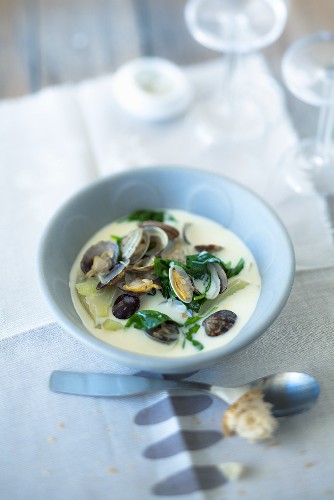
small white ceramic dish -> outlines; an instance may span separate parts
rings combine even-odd
[[[288,298],[293,283],[295,266],[293,249],[286,230],[274,212],[258,197],[240,185],[217,174],[182,167],[158,166],[131,170],[99,180],[81,191],[64,204],[51,220],[42,239],[39,254],[39,276],[42,290],[46,300],[60,325],[76,338],[107,356],[113,361],[135,368],[164,373],[185,373],[211,365],[240,350],[260,336],[276,319]],[[234,339],[224,346],[207,352],[201,351],[192,356],[175,358],[142,355],[111,346],[96,338],[86,330],[72,304],[69,285],[69,276],[72,265],[79,251],[97,230],[119,217],[143,208],[148,209],[167,208],[182,209],[211,218],[236,233],[250,249],[256,259],[262,279],[261,294],[256,308],[250,320]]]
[[[113,92],[116,99],[123,108],[129,113],[140,119],[153,122],[169,120],[185,112],[190,105],[193,97],[193,91],[189,82],[185,74],[182,69],[170,61],[162,58],[154,57],[143,57],[131,61],[118,69],[113,77]]]

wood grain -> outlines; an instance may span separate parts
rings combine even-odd
[[[78,81],[83,78],[90,78],[113,70],[126,61],[139,56],[139,43],[137,25],[131,0],[94,0],[78,0],[74,1],[58,0],[54,2],[49,0],[40,0],[40,42],[41,82],[42,86],[58,83],[73,81]]]
[[[127,61],[140,55],[155,55],[168,58],[179,64],[189,64],[206,60],[218,56],[214,52],[202,47],[192,39],[186,27],[183,15],[185,0],[0,0],[0,98],[14,97],[35,92],[48,85],[75,82],[113,71]],[[323,29],[334,31],[334,2],[330,0],[290,0],[290,11],[286,28],[281,38],[271,47],[263,51],[274,73],[279,79],[281,57],[292,41],[306,34]]]

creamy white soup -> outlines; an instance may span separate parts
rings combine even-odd
[[[256,262],[251,252],[238,236],[213,220],[184,211],[174,209],[159,211],[139,211],[109,224],[97,232],[80,251],[72,267],[70,275],[70,288],[74,306],[84,325],[95,337],[109,344],[129,351],[158,356],[181,356],[197,355],[230,342],[240,331],[250,318],[256,306],[260,294],[261,280]]]

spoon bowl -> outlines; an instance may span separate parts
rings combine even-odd
[[[279,417],[292,415],[308,410],[316,401],[320,393],[320,386],[316,379],[306,373],[286,372],[275,374],[258,379],[240,387],[229,388],[197,382],[159,379],[133,375],[120,375],[101,373],[94,373],[54,371],[50,379],[50,389],[56,392],[89,396],[112,397],[120,397],[146,394],[163,390],[186,390],[205,391],[231,404],[248,391],[257,388],[262,390],[265,400],[273,405],[272,410],[273,415]]]
[[[315,378],[305,373],[293,372],[285,372],[260,379],[259,386],[264,394],[264,399],[274,405],[272,411],[275,416],[286,416],[305,411],[312,407],[316,401],[320,393],[320,386]]]

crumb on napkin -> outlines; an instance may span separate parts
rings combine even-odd
[[[264,440],[272,437],[274,432],[278,426],[278,420],[272,415],[271,410],[272,405],[263,400],[264,396],[260,389],[255,389],[244,394],[234,403],[228,408],[223,417],[222,429],[225,436],[231,436],[235,434],[246,439],[251,442],[255,442],[260,440]]]
[[[243,475],[245,470],[245,466],[242,464],[238,462],[227,462],[219,464],[217,466],[221,471],[226,479],[230,481],[234,481],[239,480],[242,475]]]

